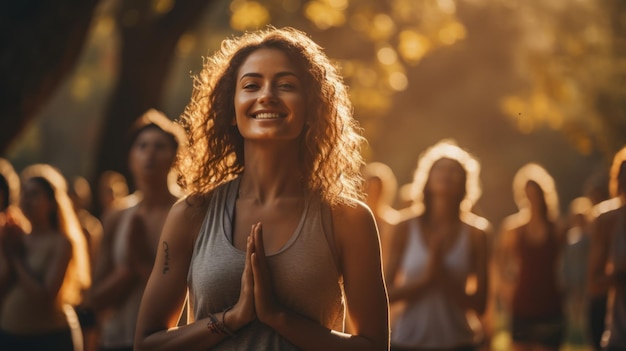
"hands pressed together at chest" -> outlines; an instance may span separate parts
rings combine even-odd
[[[263,242],[263,229],[261,223],[257,223],[251,226],[251,232],[247,239],[245,267],[242,276],[241,289],[239,298],[236,304],[233,306],[232,313],[236,316],[233,323],[234,329],[238,329],[257,318],[262,322],[271,326],[276,322],[283,308],[277,301],[273,290],[271,277]]]

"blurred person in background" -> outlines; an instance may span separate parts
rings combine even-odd
[[[503,299],[506,312],[511,320],[511,331],[514,350],[558,350],[563,342],[565,331],[565,322],[563,308],[563,289],[560,277],[561,260],[565,241],[565,229],[559,222],[559,213],[558,196],[553,178],[543,167],[534,163],[529,163],[520,168],[513,179],[513,193],[519,212],[506,218],[503,222],[498,241],[496,266],[499,270],[499,283],[498,290]]]
[[[103,230],[100,220],[89,212],[90,207],[91,209],[92,196],[90,184],[84,177],[76,176],[73,179],[68,190],[69,195],[83,230],[89,251],[90,266],[93,274],[93,269],[95,266],[95,258],[98,253]],[[83,336],[84,347],[85,351],[93,351],[97,350],[98,341],[97,338],[98,331],[96,314],[92,307],[88,305],[87,299],[83,299],[83,303],[75,308],[80,324]]]
[[[92,263],[98,250],[103,231],[101,221],[91,213],[92,196],[91,187],[88,181],[83,176],[75,176],[70,185],[68,192],[73,205],[86,237],[87,243],[90,249],[90,260]]]
[[[566,242],[563,255],[562,277],[565,296],[565,314],[567,323],[566,336],[565,340],[571,345],[585,346],[591,343],[587,319],[588,304],[587,283],[587,271],[591,237],[590,228],[593,204],[589,197],[583,196],[571,200],[569,208],[568,227],[566,234]]]
[[[129,189],[127,179],[119,172],[109,170],[102,173],[98,179],[98,193],[99,213],[98,217],[101,223],[107,222],[107,217],[116,212],[136,204],[138,200],[136,195],[129,195]]]
[[[28,221],[28,225],[20,225],[13,216],[7,216],[0,228],[0,245],[9,269],[8,292],[3,296],[0,320],[0,343],[3,351],[18,350],[82,350],[82,337],[74,309],[81,302],[82,292],[90,285],[90,272],[87,246],[79,223],[68,195],[66,181],[61,173],[50,165],[37,164],[28,167],[22,171],[21,182],[22,186],[19,204],[22,213]]]
[[[9,161],[3,158],[0,158],[0,213],[5,213],[9,207],[17,204],[19,193],[19,187],[20,185],[19,178],[12,165]]]
[[[389,245],[384,253],[384,269],[391,305],[401,303],[403,307],[391,328],[391,350],[477,350],[484,341],[484,333],[480,320],[487,307],[488,289],[488,271],[490,222],[469,212],[481,194],[479,179],[480,165],[474,157],[451,141],[445,140],[431,147],[420,157],[412,185],[413,211],[400,221],[391,234]]]
[[[617,197],[611,199],[609,195],[609,182],[608,171],[603,171],[592,174],[586,181],[584,185],[584,196],[590,199],[593,205],[591,212],[590,221],[595,220],[600,214],[620,207],[621,200]],[[605,327],[607,302],[608,302],[608,291],[600,291],[597,287],[593,293],[587,293],[588,300],[587,303],[587,315],[586,322],[588,329],[589,339],[594,350],[598,351],[602,349],[601,342]],[[590,227],[591,235],[594,234]]]
[[[592,226],[591,249],[589,263],[589,291],[592,296],[602,295],[608,291],[607,317],[601,345],[603,350],[612,351],[621,351],[626,350],[626,205],[626,146],[615,154],[610,171],[610,192],[613,198],[604,210],[594,221]]]
[[[175,124],[159,111],[151,109],[138,118],[131,128],[129,138],[128,166],[141,196],[137,204],[117,210],[105,216],[103,224],[104,234],[98,255],[95,269],[93,286],[90,292],[90,302],[100,315],[100,350],[132,350],[137,316],[143,292],[156,255],[159,238],[167,213],[178,198],[169,191],[168,179],[176,158],[177,150],[184,144],[184,133],[180,127]]]
[[[377,223],[383,251],[388,238],[389,232],[399,219],[399,213],[393,206],[397,190],[397,180],[391,168],[386,164],[379,162],[371,162],[364,167],[362,173],[365,180],[365,184],[366,202],[372,211]]]
[[[12,165],[9,161],[3,158],[0,158],[0,226],[3,226],[6,222],[8,213],[12,212],[14,217],[18,211],[16,208],[19,197],[20,183],[19,178]],[[6,260],[7,258],[1,250],[0,253],[0,301],[4,298],[2,296],[8,291],[10,286],[11,274],[8,263]],[[0,303],[0,312],[1,310],[2,304]],[[0,240],[0,246],[3,244]]]

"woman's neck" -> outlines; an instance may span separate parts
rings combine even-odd
[[[242,175],[239,191],[239,196],[245,198],[252,198],[262,203],[281,197],[303,196],[305,187],[300,169],[299,160],[297,156],[297,149],[283,150],[280,152],[255,148],[251,150],[246,149],[246,155],[244,171]]]

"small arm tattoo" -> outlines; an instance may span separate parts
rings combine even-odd
[[[169,263],[169,246],[167,242],[163,240],[163,244],[162,244],[164,252],[164,262],[163,273],[164,275],[168,272],[170,268]]]

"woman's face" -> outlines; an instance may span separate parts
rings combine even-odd
[[[427,184],[428,189],[433,195],[452,196],[459,196],[464,193],[465,183],[465,171],[459,162],[448,158],[442,158],[434,163],[432,166]]]
[[[42,184],[34,179],[30,179],[23,184],[21,193],[20,194],[20,208],[28,220],[35,223],[39,223],[49,220],[49,215],[55,206],[54,200],[49,198]]]
[[[533,182],[527,182],[525,189],[526,195],[529,202],[532,207],[535,207],[544,203],[545,200],[543,194],[541,190],[537,184]]]
[[[299,71],[284,52],[277,49],[263,48],[255,51],[248,56],[241,66],[236,77],[237,81],[234,102],[237,128],[245,140],[295,140],[300,136],[305,124],[305,99],[303,82]]]
[[[169,172],[176,155],[176,151],[170,136],[158,128],[152,128],[150,127],[140,132],[137,136],[131,148],[129,158],[129,167],[135,178],[157,178],[161,179],[166,178]]]

